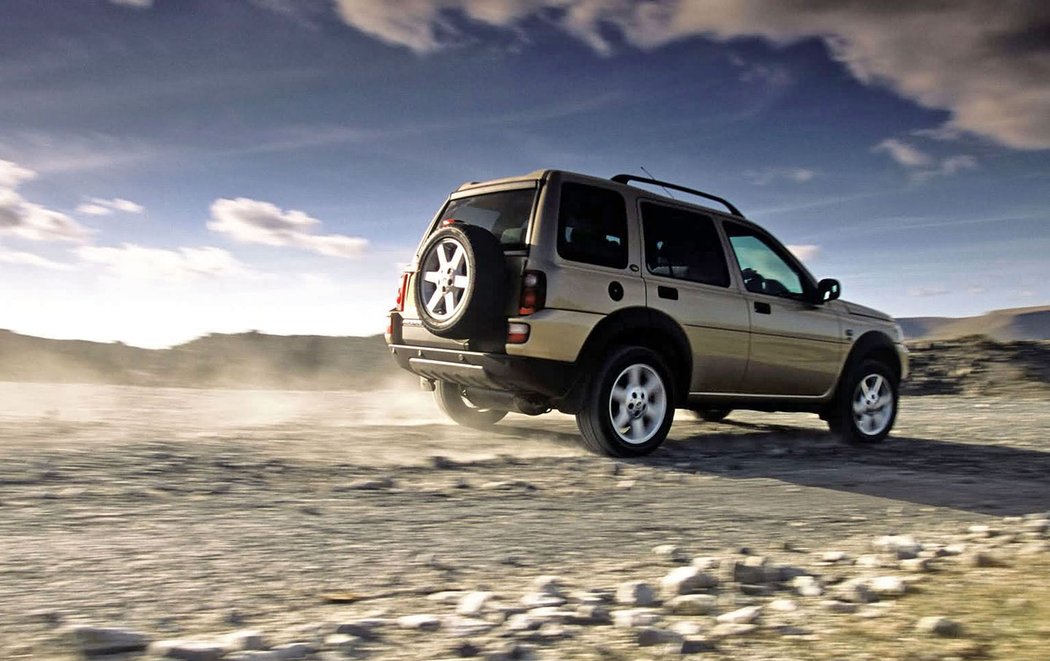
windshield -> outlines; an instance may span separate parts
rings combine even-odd
[[[450,201],[444,210],[439,221],[438,228],[446,220],[454,220],[486,229],[498,239],[505,250],[526,249],[527,232],[536,193],[536,188],[529,188],[479,195]]]

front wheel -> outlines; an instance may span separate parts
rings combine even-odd
[[[486,429],[492,427],[506,416],[507,411],[495,409],[486,409],[473,406],[466,397],[461,387],[455,384],[442,381],[438,382],[434,391],[436,401],[442,412],[455,422],[461,425],[477,429]]]
[[[895,421],[898,405],[898,379],[883,363],[869,360],[862,363],[850,371],[839,395],[835,410],[827,417],[830,430],[848,443],[875,443],[884,440],[890,432]]]
[[[673,422],[674,410],[673,382],[669,371],[658,354],[644,347],[624,347],[613,353],[592,378],[585,397],[584,405],[575,417],[586,447],[597,453],[620,457],[640,456],[653,452],[665,439]]]

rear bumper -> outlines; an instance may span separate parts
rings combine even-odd
[[[455,383],[465,387],[504,391],[519,394],[537,394],[554,399],[564,397],[571,389],[576,376],[575,364],[564,362],[453,349],[443,349],[392,343],[389,348],[394,359],[400,367],[426,379]]]

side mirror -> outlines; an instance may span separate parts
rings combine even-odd
[[[838,299],[841,294],[841,286],[838,280],[832,279],[823,279],[819,281],[815,298],[817,304],[821,304]]]

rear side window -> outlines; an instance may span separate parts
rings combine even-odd
[[[577,183],[566,183],[562,185],[558,225],[558,254],[565,259],[578,262],[621,269],[626,267],[628,262],[627,225],[625,202],[622,196],[615,191]]]
[[[536,189],[530,188],[485,194],[452,200],[447,205],[441,216],[440,222],[455,220],[471,225],[481,227],[491,232],[500,242],[505,250],[524,249],[529,221],[531,216],[536,193]]]
[[[730,280],[725,256],[719,236],[713,220],[705,215],[671,207],[643,202],[641,207],[647,269],[652,274],[723,287],[728,287]]]

